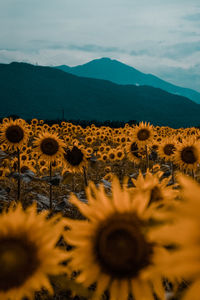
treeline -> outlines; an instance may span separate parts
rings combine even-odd
[[[46,119],[45,121],[44,119],[44,123],[49,125],[50,126],[54,125],[52,124],[57,124],[61,125],[62,121],[69,122],[75,125],[79,125],[84,128],[93,124],[97,127],[106,126],[108,126],[112,128],[123,128],[127,122],[130,125],[136,125],[140,123],[135,120],[129,120],[128,122],[122,121],[114,121],[108,120],[104,121],[92,120],[84,120],[64,119],[60,119],[50,120]],[[10,115],[5,117],[10,118],[11,118],[14,120],[20,118],[20,116],[16,115]],[[27,123],[31,123],[31,119],[25,119]],[[3,118],[0,118],[0,122],[2,122]]]

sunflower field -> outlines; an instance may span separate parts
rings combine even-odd
[[[0,124],[0,300],[50,299],[133,300],[199,300],[200,280],[200,128],[177,129],[155,126],[142,122],[137,125],[126,124],[120,128],[113,128],[106,126],[97,127],[93,124],[85,128],[68,122],[64,122],[50,126],[42,120],[33,119],[29,122],[19,119],[4,118]]]

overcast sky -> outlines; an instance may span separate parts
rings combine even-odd
[[[22,61],[44,65],[56,65],[65,64],[71,66],[82,64],[96,58],[105,57],[113,58],[132,66],[145,73],[151,73],[171,82],[200,91],[200,0],[194,0],[0,0],[0,63],[8,63],[12,61]]]

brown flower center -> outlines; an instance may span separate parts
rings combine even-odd
[[[114,153],[110,153],[109,155],[110,159],[114,159],[115,157]]]
[[[24,173],[29,170],[28,166],[22,166],[20,170],[21,170],[21,173]]]
[[[163,151],[165,155],[169,156],[173,154],[174,154],[175,149],[176,149],[174,145],[172,144],[167,144],[163,147]]]
[[[101,225],[96,235],[95,251],[97,260],[101,267],[104,272],[116,278],[129,278],[137,276],[138,272],[145,267],[151,263],[151,257],[153,250],[152,244],[148,243],[145,238],[141,231],[142,223],[135,214],[116,214],[105,221],[105,223]]]
[[[39,261],[37,257],[37,250],[34,244],[30,243],[26,238],[5,238],[0,241],[0,291],[6,291],[20,286],[32,275],[39,265]]]
[[[84,156],[82,152],[78,147],[75,146],[71,149],[73,150],[67,149],[64,154],[64,158],[65,158],[67,162],[73,166],[78,166],[83,160],[83,156]]]
[[[147,129],[140,129],[137,134],[137,136],[138,140],[143,141],[147,140],[150,136],[150,131]]]
[[[188,146],[184,148],[181,152],[181,159],[184,163],[189,164],[195,164],[193,163],[197,162],[197,157],[195,148],[192,146]]]
[[[117,152],[117,157],[120,158],[122,157],[122,152],[120,151]]]
[[[43,154],[51,156],[55,155],[58,151],[59,149],[59,145],[57,141],[53,138],[45,138],[41,141],[40,148]]]
[[[12,143],[18,143],[23,140],[24,136],[24,132],[22,128],[20,126],[16,125],[12,125],[8,127],[5,133],[7,140]]]

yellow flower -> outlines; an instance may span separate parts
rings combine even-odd
[[[181,169],[190,170],[196,170],[200,161],[200,157],[199,142],[197,142],[193,139],[187,139],[189,140],[184,140],[182,144],[180,142],[177,146],[177,151],[175,152],[174,159],[174,163],[178,165]]]
[[[174,139],[170,138],[166,138],[165,140],[164,138],[158,146],[158,156],[159,154],[160,158],[164,158],[167,161],[172,161],[172,159],[174,155],[176,150],[176,146],[177,142]]]
[[[142,155],[138,146],[136,142],[129,142],[128,144],[127,142],[126,149],[127,155],[129,160],[137,164],[141,164],[140,163],[142,159]]]
[[[181,188],[180,193],[181,197],[179,202],[173,210],[173,222],[162,228],[157,235],[156,230],[152,233],[152,237],[163,243],[168,244],[170,243],[175,246],[170,256],[166,260],[166,274],[168,274],[174,278],[183,279],[191,283],[183,294],[182,300],[195,300],[199,299],[200,279],[200,230],[199,232],[200,224],[200,185],[190,177],[180,174],[177,178]]]
[[[137,144],[141,146],[147,145],[152,140],[154,135],[153,126],[148,123],[146,123],[140,122],[138,126],[137,124],[134,129],[133,136],[133,140],[136,141]]]
[[[64,173],[68,170],[71,172],[77,173],[78,172],[83,172],[83,167],[86,167],[87,165],[87,153],[85,149],[81,146],[79,146],[76,144],[73,146],[65,149],[65,151],[63,155],[63,160],[64,166],[63,173]]]
[[[63,273],[64,267],[60,263],[66,259],[66,252],[59,249],[56,245],[63,231],[63,224],[57,215],[47,220],[48,211],[38,214],[35,205],[30,206],[25,212],[19,203],[16,208],[10,207],[7,213],[4,211],[0,216],[0,299],[8,300],[19,300],[25,297],[33,299],[35,291],[38,291],[42,288],[46,288],[50,293],[54,293],[49,281],[48,276]]]
[[[13,150],[16,150],[21,148],[27,142],[28,138],[28,131],[26,127],[26,122],[21,119],[18,119],[14,121],[11,118],[8,122],[4,122],[1,127],[0,132],[0,143],[7,144],[7,146]]]
[[[39,153],[43,159],[44,159],[51,162],[55,160],[56,158],[61,157],[61,154],[65,152],[64,151],[65,143],[60,139],[56,133],[43,132],[37,137],[33,143],[34,147],[35,145],[36,147],[34,151]]]
[[[131,179],[135,187],[130,189],[131,192],[136,193],[143,193],[148,195],[149,199],[149,204],[154,203],[160,204],[163,202],[167,203],[170,205],[175,198],[176,198],[178,193],[176,189],[175,191],[172,186],[168,186],[168,182],[169,182],[171,178],[166,178],[162,179],[163,172],[159,171],[154,174],[152,174],[148,169],[144,177],[141,171],[140,171],[138,176],[137,179]]]
[[[64,234],[66,241],[74,247],[69,253],[69,266],[72,270],[81,271],[76,280],[86,286],[89,286],[95,282],[98,284],[94,295],[94,299],[100,299],[106,289],[109,291],[111,300],[123,300],[128,299],[129,294],[132,294],[135,300],[154,300],[153,292],[161,299],[165,299],[164,290],[162,283],[162,277],[164,273],[161,262],[165,261],[167,255],[167,250],[156,241],[150,238],[151,229],[158,216],[158,210],[155,210],[148,206],[148,197],[139,195],[132,200],[128,189],[122,189],[118,180],[115,177],[112,182],[112,195],[105,194],[104,185],[100,185],[98,190],[91,181],[86,191],[88,200],[88,204],[80,202],[75,195],[71,197],[70,201],[79,208],[80,211],[88,220],[75,220],[67,219],[66,222],[70,230]]]

